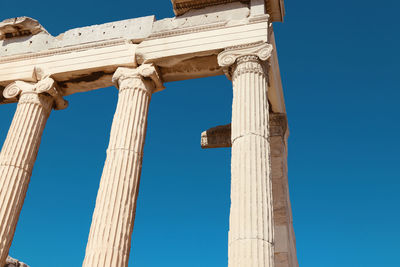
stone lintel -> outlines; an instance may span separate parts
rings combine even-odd
[[[0,86],[5,87],[12,82],[18,80],[29,82],[37,82],[34,72],[35,67],[43,67],[49,70],[66,95],[112,86],[111,78],[115,70],[119,67],[135,67],[139,64],[148,63],[153,63],[159,67],[164,82],[220,75],[224,74],[217,62],[217,54],[226,47],[262,41],[268,42],[268,16],[262,16],[255,19],[246,20],[226,26],[228,16],[226,11],[221,11],[216,17],[211,19],[210,24],[204,25],[199,24],[204,15],[189,20],[194,26],[188,27],[183,25],[178,28],[169,29],[172,22],[157,23],[154,34],[139,44],[133,44],[132,40],[118,39],[91,42],[83,44],[78,44],[35,52],[26,53],[24,42],[12,42],[5,45],[0,43],[0,49],[21,49],[21,54],[9,55],[0,51]],[[249,8],[238,5],[235,14],[245,18]],[[82,34],[87,33],[87,40],[93,39],[86,30],[81,30]],[[220,23],[215,23],[219,16],[225,19]],[[68,31],[76,32],[77,37],[81,32],[77,29]],[[162,30],[164,26],[168,30]],[[119,25],[116,21],[115,25]]]
[[[231,124],[226,124],[228,125],[223,125],[214,127],[202,132],[201,137],[201,146],[203,149],[210,148],[215,148],[230,147],[232,146],[231,141]],[[286,114],[274,113],[270,113],[269,122],[269,127],[270,125],[269,132],[270,136],[281,136],[282,138],[286,138],[288,134],[288,128]]]
[[[113,86],[111,78],[115,70],[119,67],[136,67],[135,52],[137,45],[129,43],[122,39],[111,41],[74,46],[66,48],[62,48],[24,55],[18,55],[6,57],[0,57],[0,94],[1,92],[1,87],[5,87],[15,81],[37,82],[38,80],[35,71],[38,67],[47,69],[51,75],[57,82],[64,95],[68,95],[79,92],[83,92],[105,87]],[[6,102],[0,101],[1,104]]]
[[[197,25],[153,33],[150,37],[139,44],[137,50],[137,61],[139,64],[144,63],[155,63],[161,67],[170,67],[181,62],[190,59],[212,55],[216,55],[223,50],[229,47],[239,46],[262,42],[269,42],[269,18],[267,14],[253,18],[245,17],[241,20],[225,20],[208,23],[210,24]],[[248,13],[250,11],[246,8]]]

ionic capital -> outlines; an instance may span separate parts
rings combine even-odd
[[[28,96],[34,94],[38,95],[49,96],[54,99],[54,109],[59,110],[64,109],[68,106],[68,102],[62,98],[62,95],[57,87],[57,84],[54,79],[46,75],[43,79],[36,83],[25,82],[23,81],[17,81],[13,82],[6,87],[3,92],[3,96],[8,99],[13,98],[19,98],[19,103],[32,101],[36,101],[35,98]]]
[[[262,61],[266,61],[271,57],[273,49],[273,45],[263,42],[259,43],[248,44],[248,45],[235,46],[227,48],[222,52],[218,56],[218,63],[220,67],[222,67],[226,75],[230,78],[231,76],[231,67],[238,63],[239,59],[241,63],[244,62],[257,60]]]
[[[138,81],[151,81],[153,85],[152,88],[142,88],[148,90],[152,93],[163,90],[164,88],[161,76],[157,68],[154,64],[143,64],[136,68],[119,67],[114,74],[112,78],[112,82],[116,84],[117,88],[121,91],[130,88],[134,88],[138,87]]]

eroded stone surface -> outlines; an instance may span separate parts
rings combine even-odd
[[[7,39],[11,39],[22,36],[31,36],[35,35],[40,32],[46,32],[46,30],[40,25],[38,21],[28,17],[18,17],[14,18],[3,20],[5,21],[0,22],[0,40]]]
[[[209,129],[201,134],[201,147],[204,148],[214,148],[231,147],[231,124],[226,124],[228,125],[223,125],[214,127]]]
[[[266,7],[267,13],[271,15],[272,21],[282,21],[285,14],[284,1],[282,0],[171,0],[175,14],[179,16],[183,15],[193,10],[202,9],[206,7],[217,5],[225,5],[229,3],[238,2],[245,3],[251,6],[259,5],[260,2],[263,2]],[[259,11],[255,12],[258,13]]]
[[[225,22],[226,23],[235,20],[239,21],[246,18],[250,15],[250,11],[248,5],[237,2],[224,5],[213,6],[202,9],[197,9],[189,11],[185,15],[172,18],[168,18],[160,20],[154,22],[152,33],[153,36],[161,32],[187,28],[202,25]]]
[[[123,39],[137,43],[143,40],[151,34],[152,29],[155,16],[147,16],[138,18],[124,20],[108,23],[73,29],[67,31],[55,37],[49,34],[35,19],[27,18],[23,21],[32,21],[38,24],[37,28],[42,30],[36,30],[36,34],[16,36],[13,38],[1,39],[2,31],[7,31],[11,27],[18,27],[11,23],[12,19],[5,20],[0,25],[0,53],[1,57],[9,56],[28,53],[34,53],[53,49],[106,41],[118,39]],[[1,25],[3,25],[3,30]]]
[[[235,2],[239,2],[239,0],[171,0],[174,10],[175,14],[179,16],[184,14],[187,12],[198,9],[204,9],[205,7],[217,5],[221,5],[230,3]],[[241,0],[241,2],[245,2],[247,3],[251,0]]]
[[[272,179],[273,199],[274,213],[275,245],[275,267],[298,267],[298,264],[296,252],[295,239],[293,227],[293,221],[289,194],[287,156],[287,139],[288,135],[287,124],[287,119],[285,114],[274,114],[270,119],[270,134],[271,158],[271,162],[272,170],[271,175]]]
[[[9,256],[8,255],[6,262],[7,263],[3,266],[6,267],[29,267],[28,265],[24,263]]]

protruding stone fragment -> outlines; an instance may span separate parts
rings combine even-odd
[[[6,263],[4,267],[29,267],[28,265],[13,258],[9,256],[8,255],[6,262]]]
[[[239,2],[239,0],[172,0],[172,2],[175,14],[179,16],[191,10],[204,8],[210,6],[217,5],[226,4],[234,2]],[[243,2],[247,3],[251,0],[241,0],[241,2]]]
[[[178,17],[192,10],[201,9],[206,7],[220,5],[224,5],[235,2],[239,2],[249,4],[252,6],[254,5],[253,2],[259,2],[261,1],[247,0],[171,0],[173,7],[174,12]],[[264,11],[271,15],[272,21],[282,21],[285,14],[284,0],[263,0],[265,3],[266,10]]]
[[[0,22],[0,40],[6,39],[23,36],[31,36],[36,34],[40,32],[47,32],[39,23],[37,20],[27,17],[18,17],[14,18],[3,20],[5,21]]]
[[[225,124],[227,125],[222,125],[211,128],[201,133],[201,146],[203,149],[210,148],[215,148],[230,147],[232,146],[231,141],[231,124]],[[277,136],[286,137],[287,133],[287,122],[286,115],[281,113],[270,113],[269,119],[269,130],[270,136]]]
[[[228,125],[223,125],[214,127],[209,129],[201,134],[201,147],[204,148],[214,148],[231,147],[231,124],[226,124]]]

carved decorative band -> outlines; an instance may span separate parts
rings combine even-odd
[[[236,59],[236,64],[238,65],[244,63],[252,62],[255,63],[259,63],[260,61],[259,57],[255,55],[244,55],[246,56],[241,56]]]
[[[236,64],[230,68],[230,72],[232,76],[232,79],[234,79],[238,76],[242,74],[249,73],[259,74],[262,75],[266,75],[266,64],[258,59],[257,57],[251,56],[245,56],[243,57],[238,59]],[[250,60],[249,57],[253,57]]]
[[[204,0],[200,1],[190,1],[182,2],[174,4],[174,8],[177,14],[180,15],[191,9],[197,9],[215,5],[228,4],[234,2],[239,2],[247,3],[251,1],[249,0]]]
[[[177,3],[175,5],[175,9],[178,11],[189,9],[197,9],[218,4],[225,4],[233,2],[237,2],[240,0],[209,0],[203,1],[205,0],[201,1],[189,1]],[[250,1],[248,0],[241,0],[241,2],[245,2],[246,3]]]

